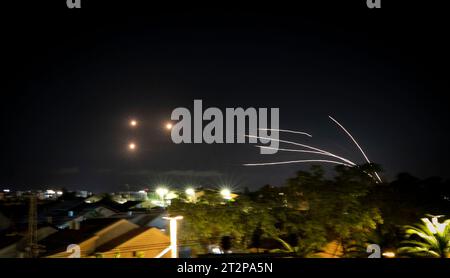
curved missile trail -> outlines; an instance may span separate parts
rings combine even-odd
[[[367,156],[361,147],[350,133],[336,120],[333,117],[329,116],[329,118],[339,126],[351,139],[360,151],[364,157],[367,162],[367,163],[371,163]],[[376,171],[374,172],[377,178],[380,182],[383,182]]]
[[[317,151],[304,150],[292,149],[274,148],[275,147],[261,146],[258,145],[254,147],[276,150],[282,151],[293,152],[310,153],[314,154],[325,155],[329,156],[329,155],[323,152]]]
[[[310,153],[329,156],[329,155],[322,152],[305,150],[289,149],[283,149],[265,146],[260,146],[258,145],[254,147],[270,149],[276,149],[281,151],[296,152],[306,153]],[[263,166],[268,165],[287,164],[292,162],[272,162],[276,164],[264,163],[242,164],[245,166]],[[346,164],[348,163],[334,162],[337,164],[346,165],[344,166],[350,167],[354,167],[357,165]],[[362,171],[366,174],[370,177],[370,178],[375,179],[375,177],[369,173],[365,171]],[[322,160],[320,160],[320,162],[325,162]],[[331,163],[331,162],[327,160],[327,161]],[[306,162],[308,161],[304,161],[302,162]]]
[[[244,164],[244,166],[259,166],[274,165],[291,164],[298,163],[302,163],[317,162],[330,163],[342,165],[349,167],[353,167],[352,165],[338,161],[328,160],[296,160],[292,161],[284,161],[276,162],[260,163],[256,163]]]
[[[347,159],[336,155],[327,151],[317,148],[307,145],[285,140],[276,139],[265,137],[250,135],[245,135],[248,137],[266,140],[272,140],[277,142],[295,145],[299,146],[316,151],[320,152],[326,155],[331,156],[338,159],[343,161],[353,166],[355,166],[357,165],[353,162]]]
[[[257,130],[271,131],[275,131],[289,133],[299,134],[309,136],[307,137],[312,137],[312,135],[308,133],[299,131],[288,130],[282,129],[272,129],[264,128],[260,128]]]

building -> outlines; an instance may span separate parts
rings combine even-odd
[[[94,254],[98,247],[110,241],[139,227],[139,226],[123,219],[99,218],[78,222],[78,224],[68,229],[61,230],[39,242],[39,244],[44,246],[46,251],[42,255],[42,257],[53,258],[66,258],[71,254],[67,252],[67,246],[74,244],[78,245],[80,247],[81,257],[88,257]]]
[[[46,250],[40,257],[53,258],[67,258],[72,254],[67,252],[68,246],[75,244],[79,246],[80,250],[80,257],[85,258],[93,258],[97,257],[112,258],[154,258],[171,244],[169,236],[159,229],[154,227],[141,227],[123,218],[96,218],[78,222],[70,228],[62,230],[50,236],[39,242]],[[164,257],[170,257],[170,252],[163,256]]]
[[[25,250],[27,242],[26,234],[12,233],[14,234],[10,234],[4,235],[0,238],[0,258],[19,258],[25,256]],[[37,235],[38,241],[42,240],[51,235],[57,232],[57,230],[50,226],[42,226],[37,231]]]
[[[105,258],[154,258],[170,245],[170,238],[158,229],[150,227],[141,227],[133,230],[108,242],[97,249],[95,256]],[[171,256],[170,252],[168,252],[161,257],[166,258]]]
[[[11,221],[0,212],[0,231],[5,230],[10,227],[11,223]]]

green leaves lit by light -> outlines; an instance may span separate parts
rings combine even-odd
[[[408,256],[444,258],[450,257],[450,219],[443,221],[445,222],[440,223],[437,216],[433,216],[430,221],[429,217],[420,219],[423,223],[412,226],[406,226],[405,228],[406,240],[402,242],[403,247],[399,248],[398,252]]]

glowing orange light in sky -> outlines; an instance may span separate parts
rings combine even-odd
[[[130,151],[131,150],[135,150],[136,148],[136,144],[134,143],[129,143],[128,147]]]

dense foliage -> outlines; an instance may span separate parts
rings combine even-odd
[[[225,236],[232,238],[233,249],[245,252],[249,247],[260,248],[261,242],[265,239],[274,239],[281,243],[280,247],[292,251],[300,256],[310,256],[317,252],[330,241],[337,241],[343,246],[344,256],[351,256],[352,247],[364,245],[372,231],[383,222],[379,209],[370,201],[370,197],[375,187],[379,186],[368,173],[373,172],[377,166],[371,165],[366,165],[359,167],[336,167],[336,174],[334,178],[326,178],[321,167],[313,166],[310,171],[300,171],[282,187],[265,186],[258,191],[241,195],[234,201],[225,201],[216,192],[208,191],[194,203],[190,202],[185,202],[181,199],[173,202],[169,209],[170,213],[183,215],[181,239],[182,244],[192,246],[195,251],[204,252],[210,243],[220,245],[221,239]]]

